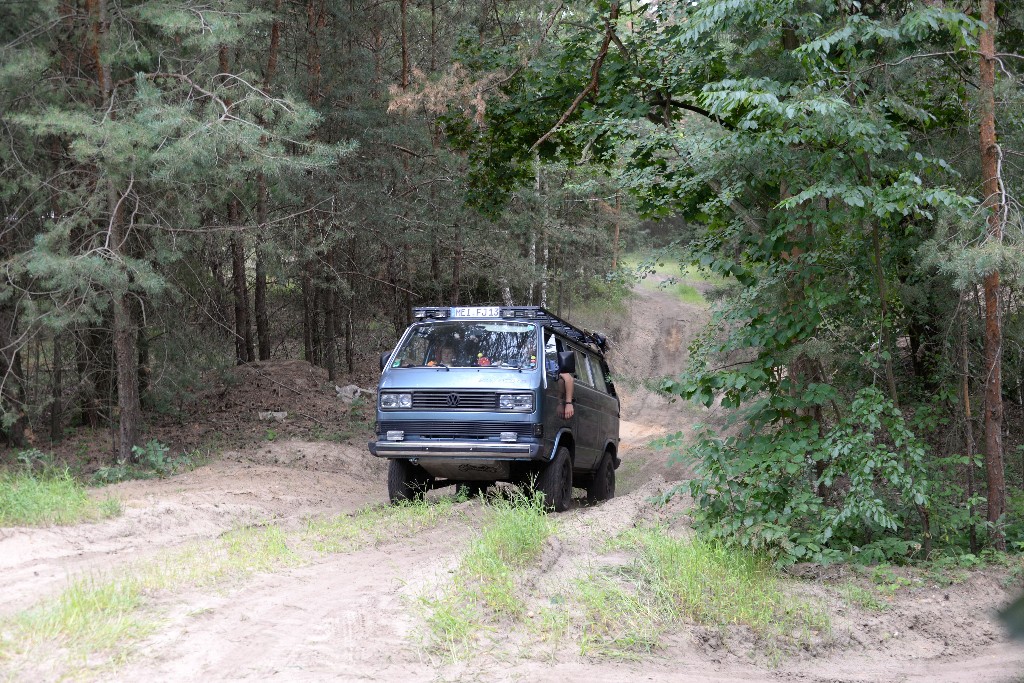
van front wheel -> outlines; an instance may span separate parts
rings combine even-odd
[[[418,466],[403,459],[390,459],[388,473],[388,489],[390,502],[394,503],[421,498],[430,489],[431,479],[427,472]]]
[[[546,509],[561,512],[567,510],[571,502],[572,486],[572,462],[568,448],[563,446],[559,449],[554,458],[539,474],[536,481],[536,487],[544,496],[544,504]]]

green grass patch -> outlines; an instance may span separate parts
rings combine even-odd
[[[728,280],[720,276],[692,265],[679,264],[677,257],[670,254],[631,254],[622,260],[623,268],[635,278],[639,287],[649,290],[661,290],[673,293],[683,302],[691,305],[704,306],[709,302],[695,284],[704,283],[719,286],[727,284]]]
[[[491,499],[486,504],[487,520],[459,563],[451,582],[438,596],[422,596],[420,601],[425,613],[430,648],[454,660],[464,654],[469,643],[479,632],[491,628],[500,619],[521,619],[524,607],[524,598],[517,584],[517,572],[537,560],[554,525],[544,510],[542,496],[518,494],[509,499]]]
[[[32,526],[67,525],[119,516],[122,511],[120,502],[113,498],[97,501],[89,496],[84,485],[80,482],[66,469],[47,469],[41,472],[24,469],[0,473],[0,526]]]
[[[706,301],[703,295],[694,287],[684,283],[676,283],[673,290],[681,301],[689,304],[698,305],[705,305]]]
[[[326,520],[308,520],[305,530],[290,534],[276,525],[241,527],[225,533],[215,539],[196,542],[143,563],[128,566],[119,570],[76,578],[61,593],[25,611],[0,620],[0,660],[13,678],[40,677],[40,665],[49,669],[42,678],[59,679],[122,660],[134,644],[154,630],[158,619],[146,611],[151,596],[193,588],[216,587],[260,573],[268,573],[309,562],[312,552],[344,552],[412,533],[436,524],[454,513],[456,498],[444,497],[434,501],[416,501],[393,506],[375,506]]]
[[[299,564],[304,560],[289,548],[286,532],[275,526],[235,529],[212,541],[193,544],[186,548],[116,572],[76,578],[56,596],[0,622],[0,660],[11,660],[15,667],[34,664],[42,655],[50,666],[63,670],[56,678],[75,673],[75,667],[85,667],[98,661],[117,661],[124,657],[132,644],[152,632],[156,625],[144,615],[147,598],[162,591],[172,591],[191,586],[207,586]]]
[[[423,499],[403,502],[393,505],[377,505],[364,508],[353,514],[345,514],[325,519],[313,518],[306,520],[304,538],[316,551],[328,553],[350,552],[366,546],[387,541],[401,536],[405,536],[436,525],[453,514],[458,499],[451,496],[444,496],[435,500]]]
[[[806,641],[814,633],[827,632],[830,627],[826,613],[811,605],[789,597],[780,589],[778,577],[769,559],[741,550],[697,539],[689,540],[672,537],[663,528],[630,531],[617,539],[613,546],[636,554],[633,561],[611,572],[588,577],[577,585],[584,609],[582,651],[614,656],[633,657],[656,646],[661,633],[673,623],[684,619],[712,627],[745,625],[770,644]]]
[[[852,581],[849,581],[841,586],[840,591],[843,598],[849,605],[872,611],[880,612],[889,609],[889,604],[884,600],[872,589],[863,587]]]

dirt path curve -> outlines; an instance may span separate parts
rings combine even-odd
[[[753,637],[725,639],[686,624],[652,653],[634,662],[580,655],[574,640],[545,652],[501,641],[510,634],[489,632],[469,659],[451,663],[432,656],[420,645],[424,629],[418,599],[429,586],[443,584],[480,523],[479,503],[470,502],[437,527],[353,551],[319,556],[302,566],[240,580],[230,586],[158,595],[148,611],[158,628],[133,648],[124,666],[91,669],[92,677],[103,680],[208,681],[267,680],[296,681],[718,681],[1004,681],[1024,670],[1024,651],[1006,644],[990,612],[1010,595],[997,574],[983,574],[945,590],[914,592],[894,599],[892,609],[882,613],[865,612],[839,600],[819,581],[793,582],[793,587],[835,609],[831,642],[793,654],[773,668],[755,665],[758,643]],[[228,452],[217,462],[171,479],[127,483],[104,490],[122,499],[127,510],[121,519],[62,529],[0,530],[0,613],[9,614],[61,589],[68,577],[123,566],[180,546],[190,540],[214,537],[240,525],[270,521],[297,530],[305,519],[350,511],[386,499],[383,467],[360,446],[292,440]],[[576,508],[559,516],[559,538],[551,543],[533,581],[560,581],[587,571],[602,551],[604,539],[650,520],[685,526],[685,502],[667,511],[648,502],[666,483],[689,475],[683,465],[666,466],[664,454],[649,447],[650,439],[681,430],[716,414],[679,405],[650,390],[643,382],[683,369],[687,346],[708,315],[702,307],[683,303],[669,292],[640,287],[629,306],[630,320],[609,332],[614,344],[611,359],[623,399],[621,496],[594,508]],[[50,680],[43,663],[19,672],[18,680]]]

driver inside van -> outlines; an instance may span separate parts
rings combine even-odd
[[[455,365],[455,351],[452,346],[446,343],[440,343],[434,349],[432,353],[432,358],[425,364],[429,367],[450,367]]]

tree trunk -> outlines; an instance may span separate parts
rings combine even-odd
[[[20,347],[18,340],[18,317],[13,302],[5,302],[0,308],[0,417],[12,421],[10,427],[4,430],[0,422],[0,434],[6,433],[5,440],[13,447],[26,447],[28,422],[24,408],[25,402],[24,378],[21,366]]]
[[[325,365],[328,372],[328,380],[333,381],[337,378],[335,343],[336,332],[335,317],[335,291],[333,286],[327,286],[324,291],[323,299],[324,317],[324,329]],[[333,248],[328,254],[328,271],[334,273],[334,253]]]
[[[407,10],[408,0],[400,0],[400,10],[401,56],[402,60],[401,77],[401,86],[402,90],[406,90],[410,84],[409,75],[410,70],[407,27]]]
[[[461,227],[457,225],[455,233],[455,246],[453,255],[452,272],[452,287],[451,296],[452,304],[457,306],[460,302],[461,276],[461,272],[463,253],[463,249],[461,235]]]
[[[354,329],[354,310],[356,303],[356,290],[355,267],[359,263],[358,254],[358,242],[354,234],[349,238],[347,271],[348,297],[345,318],[345,350],[346,366],[349,374],[354,373],[354,345],[353,341]]]
[[[61,440],[63,436],[62,407],[63,379],[63,362],[61,334],[57,332],[54,336],[52,343],[52,358],[51,391],[50,418],[50,441],[55,443]]]
[[[548,259],[549,261],[549,244],[547,230],[542,231],[541,270],[540,295],[539,305],[546,308],[548,304],[549,270]]]
[[[151,378],[150,365],[150,349],[149,338],[144,329],[139,327],[137,340],[138,348],[138,383],[140,398],[140,404],[144,405],[147,409],[152,407],[151,400],[147,398],[150,387]],[[137,320],[142,319],[141,316],[136,314],[135,319]],[[137,304],[135,309],[141,308]]]
[[[113,315],[113,346],[117,372],[117,384],[119,419],[118,460],[132,463],[136,458],[132,448],[138,444],[141,418],[141,410],[138,380],[138,353],[137,340],[139,331],[133,313],[134,299],[127,284],[124,291],[112,291]],[[107,201],[110,212],[110,237],[111,249],[119,261],[127,238],[118,194],[112,181],[108,181]]]
[[[960,341],[962,360],[962,393],[965,427],[965,453],[967,457],[967,489],[968,511],[969,519],[974,513],[974,508],[971,502],[974,496],[974,457],[975,447],[970,396],[970,371],[968,346],[969,338],[966,310],[961,315],[961,337]],[[969,529],[969,548],[973,554],[978,554],[977,536],[975,526],[971,521]]]
[[[313,299],[311,269],[307,261],[303,268],[301,283],[301,291],[303,307],[303,342],[305,359],[311,364],[315,364],[313,341],[313,328],[315,317],[313,311]]]
[[[1002,445],[1003,410],[1001,388],[1002,332],[1000,302],[1000,272],[995,270],[984,277],[985,325],[984,375],[985,379],[985,424],[986,466],[988,489],[988,520],[993,526],[993,543],[997,550],[1005,550],[1006,544],[1002,531],[996,524],[1005,512],[1005,484]],[[1001,182],[995,124],[994,82],[995,78],[995,35],[996,27],[995,0],[983,0],[981,17],[986,26],[980,34],[980,88],[981,110],[980,137],[983,183],[984,205],[988,210],[987,223],[989,241],[1002,242],[1002,209]]]
[[[616,271],[618,261],[620,234],[621,212],[621,198],[617,192],[615,202],[615,210],[614,208],[615,217],[613,238],[612,259],[612,271]]]
[[[262,245],[268,234],[268,215],[269,193],[265,175],[261,170],[257,175],[257,220],[258,226],[255,253],[254,310],[255,315],[259,361],[270,360],[271,350],[269,319],[267,309],[267,284],[265,254]],[[266,71],[264,75],[263,90],[269,93],[276,73],[280,43],[280,17],[284,0],[276,0],[274,8],[274,18],[272,24]],[[266,145],[266,136],[261,139],[261,145]]]
[[[310,328],[312,352],[312,364],[323,367],[324,361],[324,356],[323,337],[321,332],[320,319],[320,310],[322,305],[323,293],[321,289],[314,284],[312,288],[311,311],[312,320],[311,318]]]
[[[126,462],[134,460],[133,447],[138,443],[141,417],[141,410],[138,386],[138,354],[137,343],[138,329],[133,314],[133,295],[130,289],[132,280],[129,272],[123,289],[110,291],[113,314],[113,348],[116,365],[119,421],[118,459]],[[103,62],[109,28],[106,0],[87,0],[87,7],[93,17],[93,46],[101,108],[114,115],[112,80],[109,65]],[[123,214],[122,200],[131,190],[130,183],[123,196],[119,191],[114,180],[108,177],[105,182],[108,219],[107,240],[113,264],[123,263],[123,257],[130,251],[127,247],[131,226],[125,226]]]
[[[262,244],[268,230],[268,193],[266,180],[264,175],[261,171],[257,176],[257,211],[258,231],[256,242],[254,297],[256,327],[259,351],[259,361],[270,360],[271,350],[269,323],[269,318],[267,308],[267,282],[264,250]]]
[[[241,234],[233,234],[230,241],[232,254],[232,274],[234,301],[234,328],[236,355],[236,363],[240,365],[255,360],[255,353],[249,316],[249,308],[243,238]],[[237,200],[232,199],[229,204],[229,220],[234,228],[238,226],[238,207]]]

